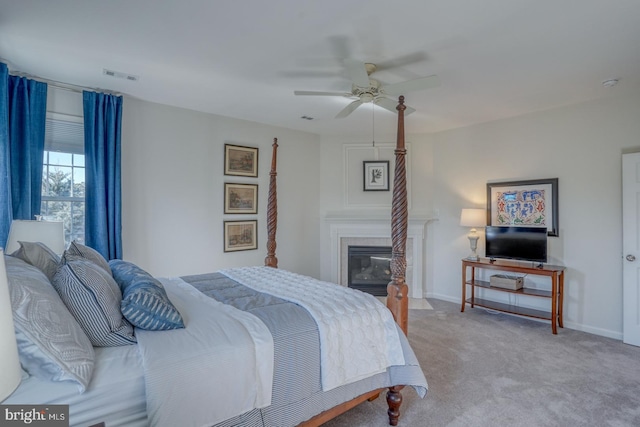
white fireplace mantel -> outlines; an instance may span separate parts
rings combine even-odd
[[[329,264],[331,273],[331,281],[346,286],[346,251],[349,245],[391,246],[391,220],[389,216],[379,215],[341,214],[329,214],[324,217],[324,221],[329,226],[330,240]],[[425,258],[424,253],[427,223],[435,218],[424,216],[411,216],[408,220],[406,253],[407,257],[407,265],[406,282],[409,288],[409,298],[423,298],[424,270]]]

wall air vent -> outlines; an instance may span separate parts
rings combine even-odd
[[[103,69],[103,74],[107,76],[116,78],[123,79],[130,81],[136,82],[141,78],[138,76],[120,72],[107,69]]]

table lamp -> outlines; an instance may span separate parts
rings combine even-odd
[[[40,242],[44,244],[58,255],[62,255],[65,249],[64,231],[62,222],[54,221],[30,220],[13,220],[11,224],[6,247],[6,253],[9,254],[20,248],[19,241],[32,242]]]
[[[13,318],[7,278],[3,252],[0,248],[0,403],[10,396],[20,383],[21,379],[21,369],[18,354]]]
[[[477,242],[479,237],[477,234],[476,227],[484,227],[486,224],[486,210],[482,209],[461,209],[460,226],[471,227],[471,229],[468,238],[470,242],[471,254],[465,259],[477,261],[478,257],[476,252],[477,246]]]

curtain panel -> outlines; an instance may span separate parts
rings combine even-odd
[[[6,64],[0,64],[0,210],[0,242],[4,247],[12,219],[33,219],[35,215],[40,214],[41,202],[45,125],[47,94],[47,84],[26,78],[9,75]]]
[[[8,80],[9,77],[7,64],[0,63],[0,244],[5,248],[12,219],[12,211],[10,182],[9,155],[9,138],[8,121],[9,123]]]
[[[85,243],[99,252],[108,260],[122,258],[121,227],[121,142],[122,96],[83,91],[83,100],[85,141],[85,164],[86,182]]]

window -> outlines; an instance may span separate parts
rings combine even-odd
[[[64,221],[65,240],[67,244],[74,240],[84,243],[85,217],[85,168],[83,122],[62,120],[47,118],[45,133],[45,150],[43,160],[42,198],[41,213],[46,219]]]

